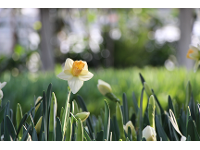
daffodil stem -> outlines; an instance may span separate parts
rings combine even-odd
[[[104,95],[112,101],[121,103],[120,102],[120,100],[112,93],[108,93]]]

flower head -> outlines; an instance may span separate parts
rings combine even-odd
[[[200,46],[196,47],[194,46],[190,46],[190,47],[186,56],[187,58],[192,59],[196,61],[195,63],[194,70],[195,73],[200,63]]]
[[[69,86],[72,91],[73,94],[77,93],[82,86],[84,81],[86,81],[92,78],[93,76],[93,74],[92,73],[88,71],[88,67],[86,62],[84,61],[73,61],[73,60],[69,58],[67,59],[66,60],[64,70],[59,74],[57,75],[60,79],[67,80]]]
[[[143,129],[142,133],[142,137],[143,137],[148,141],[156,141],[156,132],[154,128],[148,125]]]

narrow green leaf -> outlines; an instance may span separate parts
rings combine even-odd
[[[64,140],[66,128],[67,126],[67,122],[69,115],[70,109],[70,105],[69,101],[70,99],[71,91],[69,91],[67,99],[64,110],[62,118],[62,123],[61,127],[62,131],[62,140]]]
[[[91,119],[90,115],[86,121],[87,126],[88,126],[90,138],[93,139],[94,139],[94,129],[92,125]],[[82,109],[84,111],[88,112],[88,111],[84,102],[81,96],[78,95],[77,98],[79,105]]]
[[[191,94],[191,99],[189,103],[189,107],[190,109],[191,115],[194,121],[195,120],[196,122],[196,118],[195,114],[196,110],[195,109],[195,104],[196,106],[193,96],[193,94]]]
[[[10,141],[9,130],[7,125],[6,116],[9,116],[10,110],[10,102],[8,101],[6,105],[6,106],[4,114],[4,141]]]
[[[103,135],[104,135],[103,131],[101,131],[97,133],[97,136],[96,141],[105,141],[103,139]]]
[[[74,114],[80,113],[79,112],[79,110],[77,102],[74,100],[73,99],[74,107]]]
[[[32,136],[32,141],[38,141],[38,139],[36,131],[34,127],[33,128],[32,134],[31,138]]]
[[[51,131],[51,135],[49,132],[49,139],[48,140],[52,141],[53,139],[53,142],[56,138],[56,122],[57,108],[57,100],[54,92],[52,92],[52,98],[50,108],[50,116],[49,127],[49,131],[50,133]]]
[[[142,134],[143,124],[143,119],[142,115],[143,111],[143,96],[144,88],[142,88],[141,96],[140,101],[140,107],[139,111],[140,109],[139,118],[140,118],[139,121],[139,140],[143,139],[142,138]]]
[[[20,131],[22,127],[25,123],[25,121],[26,121],[28,117],[27,113],[25,113],[25,114],[21,120],[19,126],[17,130],[17,133],[15,139],[17,138]]]
[[[116,117],[119,129],[120,133],[120,138],[125,141],[126,141],[125,134],[124,136],[123,122],[123,118],[120,105],[119,103],[116,103]]]
[[[191,141],[191,138],[189,134],[187,140],[187,141]]]
[[[188,124],[187,131],[187,136],[191,135],[190,136],[192,141],[200,141],[200,140],[196,127],[196,125],[191,116],[189,116]]]
[[[168,110],[171,109],[172,111],[172,113],[173,111],[175,116],[176,116],[173,104],[172,100],[169,94],[168,99]]]
[[[11,138],[14,139],[16,135],[16,131],[12,122],[10,119],[10,118],[7,114],[5,121],[6,121],[6,125],[8,130],[9,136],[13,137]]]
[[[163,128],[160,123],[157,115],[155,117],[156,128],[157,134],[157,139],[163,138],[162,139],[162,141],[168,141],[168,138]]]
[[[65,141],[71,141],[72,131],[72,124],[70,116],[69,119],[67,121],[67,126],[66,133],[65,138],[66,136]]]
[[[186,109],[189,104],[190,99],[192,90],[191,85],[189,80],[186,87],[186,100],[185,105]]]
[[[83,127],[81,119],[79,118],[77,122],[77,136],[76,140],[79,141],[83,141]]]
[[[103,138],[107,140],[108,142],[109,138],[110,124],[110,112],[108,103],[105,99],[104,102],[105,106],[105,110],[104,125],[104,134]]]
[[[137,100],[134,92],[132,93],[133,103],[134,108],[136,115],[138,112],[138,108],[139,110]]]
[[[2,122],[4,118],[4,114],[6,106],[5,108],[5,106],[1,108],[0,111],[0,124]]]
[[[63,111],[64,113],[64,108],[62,106],[60,113],[60,119],[62,123]]]
[[[139,74],[140,78],[143,85],[144,87],[144,84],[145,80],[141,74],[140,72]]]
[[[125,93],[123,93],[123,124],[126,124],[129,120],[129,116],[128,105],[127,98]]]
[[[47,99],[47,107],[48,111],[50,109],[51,99],[52,94],[51,96],[52,92],[52,83],[50,83],[47,89],[46,97]]]
[[[197,104],[196,113],[196,123],[198,134],[200,134],[200,104]]]
[[[23,117],[21,105],[18,103],[17,102],[17,107],[16,118],[17,130],[19,128],[20,122],[21,121]],[[18,137],[20,141],[23,135],[23,129],[20,129],[18,136]]]
[[[42,117],[44,124],[43,123],[44,133],[44,140],[47,141],[47,136],[48,128],[47,130],[48,120],[48,113],[47,104],[47,100],[45,92],[43,90],[43,119]]]
[[[89,137],[89,133],[87,132],[85,128],[84,129],[84,137],[85,137],[87,141],[91,141],[91,138]]]
[[[35,122],[37,122],[42,115],[43,117],[43,102],[42,100],[35,114],[34,121]]]
[[[31,130],[32,126],[29,126],[27,129],[24,127],[26,131],[25,132],[23,135],[21,142],[22,141],[26,141],[28,137],[29,131]]]
[[[62,141],[62,137],[61,126],[60,120],[57,116],[56,121],[56,141]]]

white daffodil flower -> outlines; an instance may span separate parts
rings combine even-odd
[[[194,67],[194,72],[196,72],[200,63],[200,45],[196,46],[198,47],[192,46],[191,45],[186,56],[187,58],[192,59],[196,61]]]
[[[0,81],[0,99],[4,98],[3,97],[3,91],[1,89],[8,83],[6,82],[1,83]]]
[[[102,95],[106,95],[107,93],[111,93],[112,91],[111,86],[107,83],[104,81],[100,79],[99,78],[97,86],[99,90]]]
[[[82,86],[84,81],[86,81],[92,78],[93,76],[93,74],[92,73],[88,71],[88,66],[86,62],[84,61],[73,61],[73,60],[69,58],[67,59],[66,60],[64,70],[59,74],[57,75],[60,79],[67,80],[69,86],[72,91],[73,94],[76,94]]]
[[[156,132],[154,128],[148,125],[143,129],[142,133],[142,137],[143,137],[148,141],[156,141]]]
[[[182,135],[182,134],[179,129],[176,119],[171,109],[169,109],[169,113],[170,115],[167,114],[170,121],[174,128],[181,136],[181,141],[186,141],[186,137]]]

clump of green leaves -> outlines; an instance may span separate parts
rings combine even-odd
[[[0,104],[0,132],[1,140],[8,141],[30,141],[28,140],[37,141],[137,141],[145,141],[146,139],[142,133],[143,129],[148,126],[154,128],[156,135],[156,141],[178,141],[183,140],[200,141],[200,105],[194,99],[192,87],[189,81],[186,88],[186,94],[185,103],[179,111],[177,109],[177,105],[168,95],[168,105],[167,109],[163,109],[155,92],[150,87],[141,74],[139,74],[142,85],[140,101],[138,101],[133,91],[132,96],[132,104],[128,103],[127,97],[125,93],[122,94],[122,100],[118,101],[113,101],[106,97],[104,101],[104,108],[101,109],[101,113],[97,116],[90,114],[82,97],[80,96],[72,97],[69,90],[65,106],[61,110],[60,114],[58,116],[57,109],[58,105],[56,95],[52,90],[52,84],[49,85],[46,91],[43,91],[43,96],[39,100],[35,101],[34,106],[27,112],[23,114],[23,109],[19,103],[17,104],[15,113],[10,107],[10,103],[9,101],[4,105]],[[115,113],[111,115],[110,105],[115,104]],[[144,98],[147,98],[147,103],[145,109],[143,106]],[[16,115],[16,124],[13,123],[13,115]],[[147,97],[143,97],[146,92]],[[173,116],[173,120],[169,118]]]

